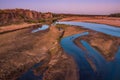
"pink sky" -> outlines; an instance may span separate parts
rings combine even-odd
[[[25,8],[35,10],[43,12],[48,12],[63,13],[68,13],[83,14],[107,14],[120,12],[120,0],[0,0],[0,9],[15,8],[22,8],[27,9]]]

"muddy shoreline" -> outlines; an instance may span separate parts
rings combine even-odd
[[[51,26],[49,30],[48,28],[47,30],[34,33],[31,33],[32,30],[36,28],[35,27],[31,27],[6,33],[2,34],[0,34],[0,41],[3,43],[0,43],[0,51],[1,49],[0,56],[0,79],[5,80],[14,80],[18,79],[29,69],[36,64],[42,62],[46,63],[34,69],[34,74],[39,75],[45,70],[45,71],[43,74],[43,80],[55,80],[60,78],[60,80],[78,80],[79,77],[77,72],[77,68],[74,60],[63,51],[59,44],[59,37],[62,38],[61,36],[63,36],[63,33],[53,26]],[[67,67],[67,71],[66,69]],[[72,71],[72,75],[71,73]],[[53,35],[54,34],[56,35]],[[62,76],[64,77],[61,77]]]
[[[83,44],[80,44],[80,40],[84,40],[88,42],[93,48],[97,50],[103,55],[106,60],[113,60],[116,52],[118,51],[118,48],[120,44],[120,38],[104,34],[104,33],[99,32],[87,29],[80,27],[74,26],[72,27],[76,27],[78,30],[82,29],[84,33],[86,31],[90,33],[90,34],[86,36],[80,37],[76,39],[75,38],[75,42],[74,40],[75,44],[84,50],[86,49],[81,45]],[[114,24],[114,20],[117,19],[118,21],[120,20],[118,17],[118,19],[116,18],[112,19],[114,18],[105,17],[105,18],[103,17],[102,19],[108,20],[108,22],[105,22],[101,20],[101,18],[97,17],[98,18],[88,17],[80,17],[74,18],[76,17],[73,17],[69,18],[64,18],[59,21],[74,21],[81,22],[79,21],[84,22],[96,23],[100,24],[111,25],[118,27],[120,26],[120,24]],[[110,21],[112,21],[112,23],[107,23]],[[96,20],[97,20],[97,22],[93,22]],[[82,32],[80,31],[78,31],[78,32]],[[76,31],[77,33],[77,29]],[[102,46],[99,46],[100,45]]]

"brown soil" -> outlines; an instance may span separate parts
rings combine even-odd
[[[65,54],[64,53],[59,44],[58,40],[62,33],[62,32],[53,26],[51,26],[50,29],[43,31],[42,31],[35,33],[31,33],[31,31],[35,28],[33,27],[32,27],[15,31],[2,34],[0,34],[0,72],[0,79],[5,80],[13,80],[17,78],[22,74],[26,72],[29,68],[33,66],[33,65],[42,61],[43,61],[47,64],[45,64],[39,68],[38,67],[35,71],[34,69],[35,73],[36,74],[40,75],[43,69],[44,71],[47,67],[47,69],[44,73],[44,77],[43,75],[44,80],[77,80],[78,78],[76,65],[73,59],[69,56]],[[62,74],[63,78],[61,79],[59,79]],[[48,73],[51,72],[50,74]],[[72,72],[72,76],[71,74]]]

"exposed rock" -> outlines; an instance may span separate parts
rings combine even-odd
[[[50,13],[43,13],[35,11],[33,11],[26,9],[7,9],[3,10],[0,10],[0,25],[8,24],[21,22],[28,21],[32,21],[30,22],[40,20],[42,18],[52,18],[52,16],[53,18],[52,13],[48,12]]]
[[[48,12],[49,13],[44,13],[43,15],[43,19],[44,17],[45,19],[48,18],[52,18],[53,17],[52,13]]]

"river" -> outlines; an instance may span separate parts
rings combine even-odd
[[[80,42],[83,46],[84,47],[85,47],[87,51],[85,51],[80,48],[76,45],[75,45],[73,41],[78,37],[82,36],[89,35],[89,32],[84,32],[84,33],[72,35],[64,38],[63,37],[60,43],[62,47],[66,53],[72,56],[73,56],[73,57],[76,62],[77,63],[80,77],[80,80],[120,80],[120,47],[118,51],[119,52],[117,52],[114,60],[110,61],[106,61],[106,60],[98,51],[91,47],[91,45],[87,42],[83,40],[80,41]],[[82,22],[56,22],[56,24],[65,24],[69,25],[82,26],[84,28],[90,29],[93,30],[107,34],[112,36],[119,37],[120,37],[120,28],[114,27],[116,26],[112,26],[101,24],[90,23]],[[34,66],[30,69],[19,78],[18,80],[24,80],[28,79],[30,80],[37,79],[42,80],[42,75],[40,76],[35,76],[32,70],[34,67]],[[36,29],[31,32],[34,33],[35,33],[39,31],[48,29],[48,25],[44,25],[40,28]],[[95,65],[96,69],[95,71],[89,63],[88,59]],[[36,67],[41,65],[37,64],[35,65]]]
[[[56,22],[56,24],[63,24],[70,25],[81,26],[81,27],[93,30],[107,34],[113,36],[120,37],[120,28],[118,28],[114,26],[107,25],[103,24],[89,23],[85,22],[74,22],[68,21],[70,22]]]
[[[81,36],[89,35],[89,33],[88,32],[84,32],[84,33],[72,35],[64,38],[61,41],[61,45],[66,52],[68,54],[72,56],[75,60],[78,66],[80,76],[80,80],[120,80],[120,47],[118,51],[119,52],[117,52],[114,60],[110,61],[106,61],[102,55],[101,57],[101,54],[96,50],[90,46],[90,44],[83,40],[80,41],[81,44],[85,47],[87,51],[85,51],[75,45],[73,42],[74,39]],[[84,28],[90,29],[93,30],[107,34],[112,36],[119,37],[120,37],[120,28],[119,28],[112,26],[101,24],[92,23],[80,22],[56,22],[56,24],[65,24],[69,25],[82,26]],[[96,71],[92,69],[92,65],[91,67],[88,60],[87,59],[87,58],[94,63],[95,67],[96,67]]]

